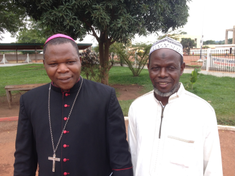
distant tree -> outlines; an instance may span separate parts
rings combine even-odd
[[[83,39],[87,33],[93,35],[97,40],[99,44],[99,56],[103,78],[101,82],[108,85],[109,59],[109,49],[112,44],[117,41],[118,42],[125,43],[136,34],[140,35],[144,35],[148,32],[154,32],[161,31],[166,32],[171,28],[175,29],[176,28],[181,27],[186,24],[188,15],[188,9],[187,2],[190,0],[177,0],[177,2],[170,0],[153,1],[153,0],[140,1],[136,0],[109,0],[111,1],[103,0],[48,0],[14,0],[17,4],[22,5],[26,8],[27,14],[37,20],[40,20],[55,33],[64,33],[69,35],[76,40],[78,38]]]
[[[220,45],[225,44],[225,40],[213,41],[215,40],[207,40],[202,43],[205,45],[211,44],[216,45]],[[228,40],[228,44],[232,44],[232,38],[229,38]]]
[[[51,34],[49,30],[48,32],[48,29],[42,26],[42,25],[39,20],[39,22],[33,21],[35,20],[30,19],[29,21],[28,19],[28,24],[23,27],[25,28],[21,28],[16,36],[17,42],[18,43],[44,43],[46,39],[46,33],[50,33]]]
[[[182,35],[187,34],[187,33],[181,30],[174,30],[170,29],[167,33],[164,34],[159,36],[158,38],[159,40],[164,38],[167,37],[174,38],[172,39],[178,40],[180,35]]]
[[[232,44],[232,38],[231,38],[229,39],[228,40],[228,44]]]
[[[215,43],[216,45],[220,45],[225,44],[225,40],[219,40],[221,41],[216,41]]]
[[[23,26],[23,21],[26,16],[26,13],[24,8],[19,6],[16,6],[13,2],[13,0],[0,0],[0,40],[4,39],[3,38],[3,34],[7,31],[11,33],[14,36],[19,29],[19,28]]]
[[[189,56],[190,52],[190,49],[196,46],[196,45],[195,41],[190,38],[182,38],[181,43],[183,45],[183,49],[187,51],[186,52],[188,53]]]
[[[216,41],[212,40],[207,40],[203,42],[203,45],[214,44],[216,44]]]

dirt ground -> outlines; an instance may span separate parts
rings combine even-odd
[[[4,121],[0,122],[0,176],[12,176],[13,174],[14,153],[15,147],[15,140],[17,124],[17,121]],[[222,156],[223,166],[223,172],[224,176],[235,176],[235,132],[233,131],[219,130],[220,141],[221,145]],[[118,100],[127,100],[136,98],[141,95],[142,87],[137,85],[130,85],[126,86],[120,85],[112,85],[118,92]],[[18,116],[19,106],[19,97],[21,96],[22,92],[13,96],[12,109],[9,109],[7,104],[6,97],[0,97],[0,121],[1,119],[1,117],[7,117]],[[126,128],[128,125],[128,120],[126,123]]]

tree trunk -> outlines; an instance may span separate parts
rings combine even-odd
[[[108,85],[109,73],[109,46],[110,46],[109,42],[103,43],[101,40],[99,43],[99,56],[101,68],[101,75],[102,75],[101,79],[101,83],[106,84],[104,85]]]

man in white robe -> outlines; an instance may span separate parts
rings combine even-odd
[[[223,176],[220,146],[215,112],[212,106],[207,102],[196,95],[185,90],[184,86],[179,81],[185,67],[183,60],[183,51],[182,46],[179,42],[167,37],[155,43],[150,50],[148,67],[149,75],[153,85],[154,90],[136,99],[129,108],[129,142],[132,159],[133,168],[135,176]]]

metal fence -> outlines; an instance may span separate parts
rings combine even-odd
[[[190,55],[184,55],[184,62],[186,63],[186,67],[198,67],[202,69],[202,70],[213,71],[233,72],[235,72],[235,48],[231,48],[229,49],[211,49],[193,50],[193,48],[190,52]]]

